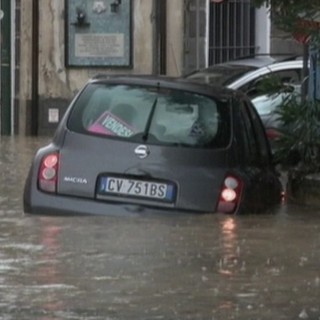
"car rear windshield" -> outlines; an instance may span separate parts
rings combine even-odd
[[[195,80],[203,81],[207,83],[224,86],[228,85],[235,81],[245,74],[249,72],[253,71],[257,68],[250,66],[231,64],[225,64],[223,65],[216,65],[200,71],[190,74],[187,78]]]
[[[74,104],[68,123],[68,128],[73,131],[89,135],[95,135],[111,139],[117,139],[156,144],[183,145],[181,146],[217,148],[225,147],[229,144],[231,132],[230,115],[230,103],[215,100],[210,97],[190,92],[169,89],[126,85],[108,85],[101,83],[95,83],[87,86]]]

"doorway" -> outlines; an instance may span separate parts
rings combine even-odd
[[[0,70],[0,129],[1,135],[8,135],[12,134],[12,123],[11,100],[11,63],[12,59],[11,50],[11,0],[1,0],[0,5],[0,17],[2,17],[0,21],[0,63],[1,61]]]

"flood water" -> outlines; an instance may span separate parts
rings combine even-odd
[[[271,320],[320,319],[320,210],[284,204],[269,214],[235,216],[215,214],[211,215],[147,215],[75,217],[46,217],[24,215],[22,207],[22,190],[32,156],[38,147],[46,143],[49,138],[0,137],[0,320],[47,320],[74,319],[99,320],[204,319]]]

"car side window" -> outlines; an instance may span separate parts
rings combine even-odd
[[[270,159],[270,150],[267,138],[265,132],[265,130],[257,112],[253,106],[250,101],[244,101],[244,106],[250,118],[252,129],[254,132],[255,139],[258,146],[260,160],[264,163],[269,163]]]
[[[245,101],[239,101],[240,105],[240,114],[242,126],[243,126],[242,131],[243,139],[245,148],[245,152],[246,160],[250,162],[249,163],[253,164],[259,162],[259,154],[258,145],[255,136],[255,132],[246,106],[244,102]]]
[[[297,84],[301,82],[301,70],[299,69],[294,69],[290,70],[284,70],[271,73],[276,77],[279,78],[282,83],[295,84]]]
[[[296,85],[301,83],[302,79],[301,70],[299,69],[294,69],[290,70],[275,71],[270,74],[261,76],[256,79],[251,81],[239,89],[246,93],[249,98],[253,98],[259,95],[269,93],[273,93],[268,91],[268,87],[264,84],[269,80],[274,84],[279,83],[279,86],[283,84],[292,84]]]

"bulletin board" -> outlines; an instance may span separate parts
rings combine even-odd
[[[132,55],[131,0],[65,0],[66,2],[66,65],[70,67],[100,67],[104,66],[111,67],[131,67],[132,61]]]

